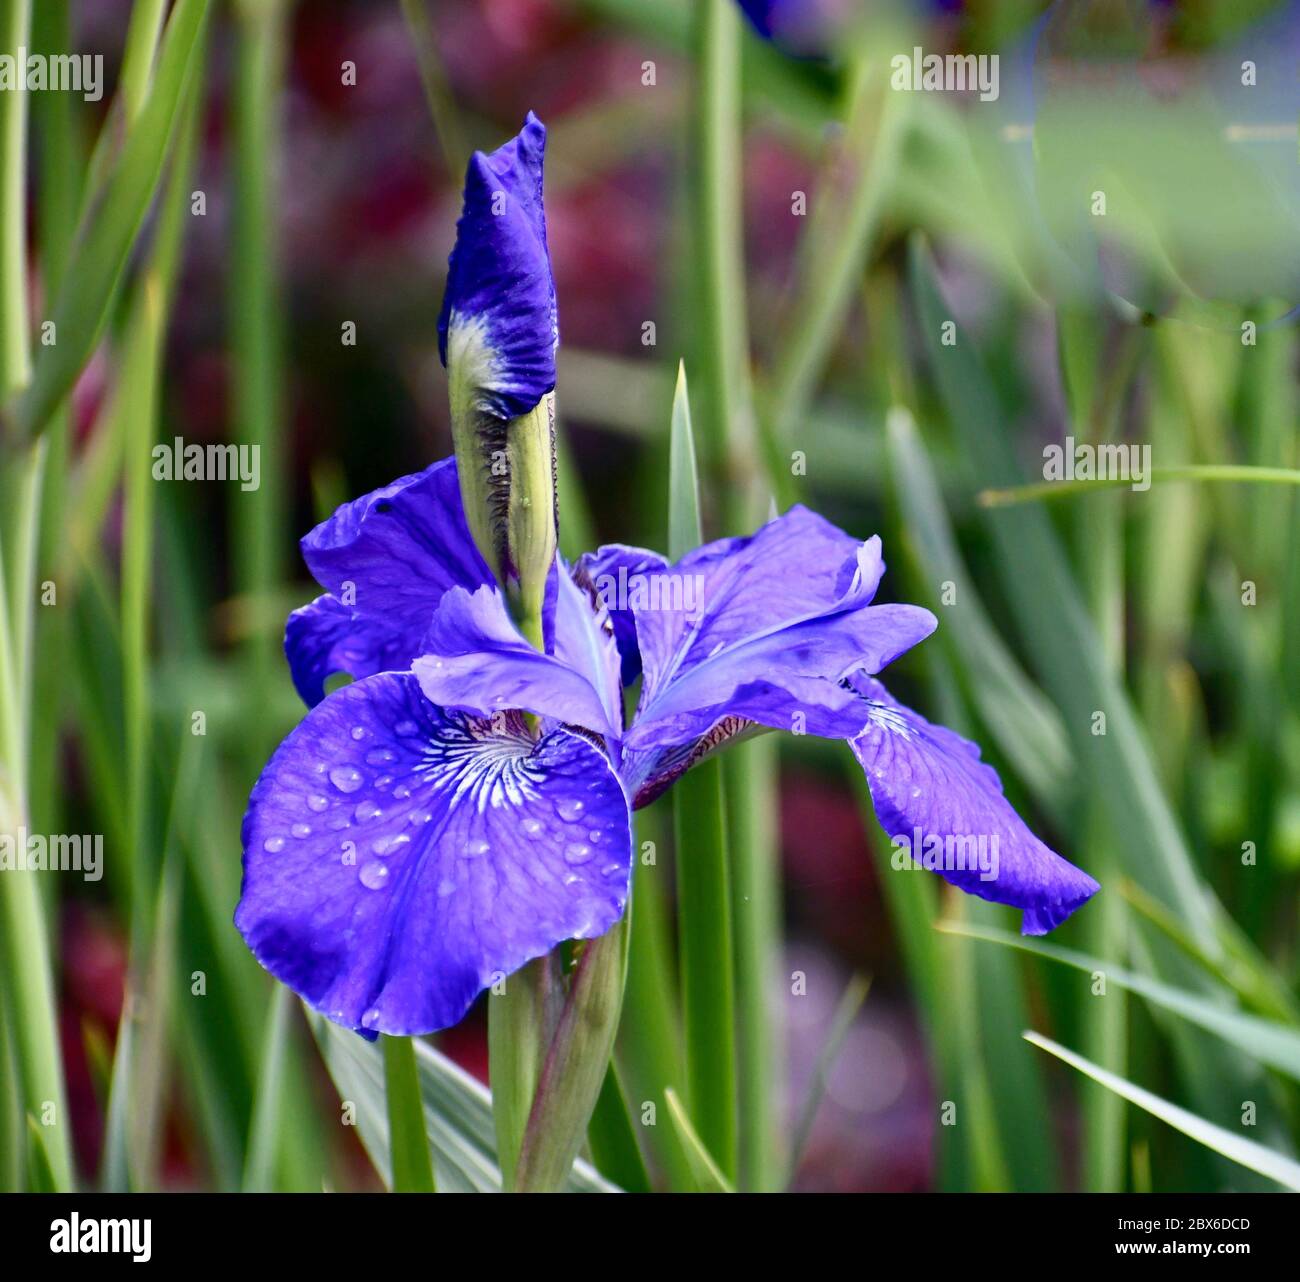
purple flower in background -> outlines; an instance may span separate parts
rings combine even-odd
[[[854,0],[739,0],[740,6],[756,31],[765,39],[773,42],[789,53],[804,57],[821,57],[827,53],[836,35],[844,26],[851,13]]]
[[[1022,909],[1025,933],[1050,931],[1098,889],[1096,882],[1045,847],[1018,818],[974,745],[893,701],[875,675],[935,629],[935,617],[917,606],[872,603],[885,568],[878,537],[862,543],[800,506],[746,536],[707,543],[672,565],[648,550],[612,544],[567,564],[551,550],[542,566],[536,636],[525,636],[511,578],[488,564],[464,503],[465,467],[485,467],[485,455],[458,444],[458,455],[343,506],[302,541],[303,557],[326,593],[290,616],[284,640],[292,676],[311,711],[275,752],[253,789],[243,827],[244,879],[235,922],[258,961],[329,1018],[366,1035],[426,1033],[456,1023],[483,989],[566,940],[602,936],[625,911],[632,864],[631,812],[663,792],[692,765],[739,737],[775,728],[844,740],[863,766],[881,824],[915,859],[969,893]],[[450,382],[474,389],[464,428],[499,435],[508,451],[546,403],[555,381],[535,358],[555,337],[540,187],[542,127],[531,115],[519,139],[472,162],[445,310]],[[508,490],[490,516],[509,525],[518,496]],[[457,368],[457,333],[471,333],[472,363]],[[503,214],[477,217],[494,181]],[[625,718],[624,689],[640,682],[635,716]],[[353,683],[326,694],[327,679],[343,672]],[[513,298],[496,297],[477,273],[492,277]]]

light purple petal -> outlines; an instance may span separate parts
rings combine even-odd
[[[617,738],[621,727],[612,721],[602,694],[591,685],[584,673],[557,656],[539,653],[522,637],[509,617],[499,590],[485,587],[471,594],[457,587],[443,596],[412,668],[426,696],[437,705],[487,715],[516,708]],[[570,611],[557,602],[557,614]]]
[[[629,604],[630,596],[648,575],[667,569],[667,559],[653,551],[628,545],[612,544],[582,555],[575,565],[575,575],[579,581],[589,583],[608,612],[614,627],[621,663],[621,678],[624,686],[630,686],[641,675],[642,665],[637,643],[635,618]]]
[[[1023,909],[1022,934],[1043,935],[1058,925],[1100,889],[1096,881],[1052,851],[1030,831],[1004,797],[996,770],[979,760],[979,747],[948,729],[937,726],[892,699],[878,681],[858,676],[853,683],[866,699],[869,719],[865,730],[850,744],[865,772],[878,820],[893,844],[895,860],[908,853],[969,894]],[[890,876],[916,875],[915,870],[894,869]],[[928,848],[932,863],[924,862]]]
[[[626,901],[631,857],[630,820],[623,790],[603,754],[584,738],[559,729],[532,743],[518,717],[501,727],[447,713],[425,700],[413,675],[388,673],[366,678],[334,693],[312,711],[275,753],[253,791],[244,824],[244,883],[235,922],[259,962],[331,1020],[366,1033],[420,1034],[455,1024],[483,988],[566,939],[599,937],[619,919]]]
[[[928,611],[908,605],[870,606],[884,569],[878,537],[861,544],[804,508],[795,508],[749,537],[707,545],[664,572],[664,579],[676,589],[634,609],[645,672],[640,705],[627,744],[640,748],[684,743],[702,734],[726,715],[745,717],[773,727],[832,737],[849,737],[861,727],[854,697],[839,684],[856,669],[876,672],[933,631],[936,621]]]

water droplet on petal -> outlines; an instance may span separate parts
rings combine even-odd
[[[285,845],[285,839],[280,836],[267,837],[263,844],[263,849],[269,853],[276,853],[283,849]]]
[[[361,1018],[361,1025],[368,1030],[374,1029],[378,1024],[380,1018],[380,1014],[377,1008],[371,1008],[364,1013]]]
[[[299,839],[303,839],[311,835],[311,828],[308,824],[299,822],[292,825],[291,832],[294,837]]]
[[[408,720],[404,720],[397,723],[394,727],[394,731],[398,736],[409,737],[418,734],[418,726],[414,721]]]
[[[351,736],[354,741],[359,741],[365,738],[368,732],[363,726],[354,726],[351,730]]]
[[[591,859],[594,853],[591,847],[584,843],[574,842],[565,847],[564,856],[566,862],[574,865],[584,863]]]
[[[375,748],[368,752],[365,757],[366,763],[370,765],[381,765],[395,760],[395,755],[390,749],[384,748]]]
[[[358,822],[366,822],[382,815],[382,810],[373,799],[367,798],[359,802],[354,811],[354,816]]]
[[[478,857],[488,853],[490,846],[486,840],[478,839],[471,839],[464,844],[463,851],[464,856],[468,858]]]
[[[612,877],[620,875],[625,871],[624,866],[618,863],[611,863],[602,868],[602,875],[606,877]]]
[[[344,793],[352,793],[356,791],[362,786],[364,781],[360,771],[350,766],[339,766],[329,771],[330,780],[337,789]]]
[[[308,797],[307,802],[308,808],[314,812],[318,813],[322,812],[328,808],[329,804],[327,797],[317,794]]]
[[[408,784],[402,783],[396,786],[393,790],[393,795],[395,799],[403,800],[408,798],[411,794],[411,789]]]
[[[585,803],[575,798],[562,798],[556,805],[556,811],[561,818],[567,822],[574,822],[585,812]]]
[[[368,889],[377,890],[386,884],[389,876],[389,870],[386,865],[376,862],[372,862],[364,865],[361,869],[359,876],[361,883]]]
[[[412,809],[408,816],[408,823],[412,826],[420,826],[429,823],[432,818],[432,813],[428,809]]]
[[[410,844],[410,838],[408,834],[398,833],[390,836],[386,835],[378,838],[372,843],[371,849],[373,853],[379,856],[387,856],[404,846]]]
[[[534,836],[541,832],[543,825],[537,819],[531,818],[524,821],[522,826],[525,832],[531,836]]]
[[[387,789],[392,783],[392,775],[384,775],[377,778],[374,782],[374,787],[378,790],[382,791]]]
[[[447,897],[454,893],[456,889],[456,884],[453,880],[447,879],[442,879],[437,886],[437,894],[441,897]]]

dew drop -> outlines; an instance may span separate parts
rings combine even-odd
[[[397,735],[405,737],[410,737],[418,734],[418,727],[414,721],[408,720],[404,720],[397,723],[394,727],[394,731]]]
[[[525,832],[531,836],[534,836],[541,832],[543,826],[540,821],[534,818],[531,818],[524,821],[522,826]]]
[[[391,855],[393,852],[410,843],[410,836],[404,833],[398,833],[391,836],[386,835],[378,838],[372,843],[371,849],[373,853],[379,856]]]
[[[285,845],[285,839],[280,836],[267,837],[263,844],[263,849],[269,853],[276,853],[282,850]]]
[[[368,889],[377,890],[385,885],[389,876],[389,870],[386,865],[376,862],[371,862],[362,867],[359,874],[360,882]]]
[[[395,755],[390,749],[384,748],[375,748],[368,752],[365,757],[366,764],[376,766],[381,765],[395,760]]]
[[[407,823],[412,826],[421,826],[430,822],[432,818],[432,814],[429,810],[416,808],[409,813]]]
[[[365,798],[357,805],[354,812],[354,816],[358,822],[366,822],[382,815],[382,810],[372,798]]]
[[[355,741],[359,741],[365,738],[368,733],[364,727],[360,726],[354,726],[351,730],[351,738]]]
[[[591,847],[584,843],[574,842],[565,847],[564,858],[569,864],[574,865],[585,863],[592,858],[594,853]]]
[[[331,781],[335,787],[344,793],[352,793],[358,790],[363,784],[364,780],[359,770],[350,766],[340,766],[330,770],[329,775]]]
[[[364,1013],[361,1018],[361,1025],[368,1030],[374,1029],[378,1024],[380,1018],[380,1014],[377,1008],[371,1008]]]
[[[557,814],[566,822],[576,822],[585,811],[585,803],[578,799],[572,798],[562,798],[556,805]]]
[[[329,805],[328,798],[322,795],[316,794],[308,797],[307,801],[307,805],[309,809],[316,813],[320,813],[327,809]]]
[[[384,791],[391,785],[393,780],[391,775],[384,775],[377,778],[374,782],[374,786],[377,790]]]
[[[623,866],[617,863],[611,863],[602,868],[602,875],[606,877],[612,877],[620,875],[624,872]]]
[[[464,856],[468,858],[478,857],[488,853],[490,846],[486,840],[478,839],[471,839],[464,844],[463,851]]]
[[[303,839],[311,835],[311,828],[309,824],[299,822],[292,825],[291,832],[294,837],[299,839]]]
[[[447,897],[453,894],[456,889],[456,884],[453,880],[447,879],[442,879],[437,886],[437,894],[441,897]]]
[[[411,794],[411,789],[409,785],[402,783],[396,786],[393,790],[393,797],[400,800],[408,799]]]

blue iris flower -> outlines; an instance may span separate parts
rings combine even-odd
[[[253,789],[243,827],[244,879],[235,922],[258,961],[327,1017],[368,1036],[420,1034],[456,1024],[482,990],[567,939],[597,938],[624,913],[632,872],[632,815],[700,760],[744,735],[786,729],[844,741],[863,767],[880,823],[918,860],[967,892],[1022,909],[1025,933],[1046,933],[1093,895],[1098,884],[1038,841],[1015,813],[976,746],[894,701],[875,676],[937,626],[924,608],[873,602],[884,569],[879,538],[861,542],[799,505],[747,536],[707,543],[674,564],[646,549],[611,544],[568,564],[556,555],[546,589],[541,650],[522,635],[465,518],[456,460],[448,459],[345,505],[302,540],[303,558],[326,593],[289,616],[284,645],[295,685],[311,710],[273,755]],[[476,327],[494,381],[481,392],[511,413],[548,381],[537,354],[555,338],[539,187],[532,225],[463,218],[444,310],[449,347],[461,323]],[[531,191],[537,124],[531,116],[520,137],[485,161],[498,190]],[[513,303],[481,289],[467,264],[483,264],[520,290]],[[635,715],[624,717],[624,689],[640,682]],[[353,682],[326,694],[327,679],[342,672]],[[525,315],[541,327],[531,343],[520,326]]]

